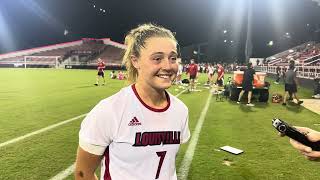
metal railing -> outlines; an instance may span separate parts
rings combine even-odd
[[[302,78],[309,79],[313,79],[316,77],[320,77],[320,66],[296,66],[297,77]],[[276,74],[276,68],[279,66],[267,66],[263,65],[261,66],[256,66],[254,70],[264,72],[272,74]],[[288,69],[288,66],[284,67],[280,67],[280,72],[283,72],[284,69]]]

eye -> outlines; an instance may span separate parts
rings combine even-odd
[[[170,57],[170,61],[172,62],[176,62],[177,58],[176,56],[172,56],[174,57]]]
[[[153,56],[152,59],[153,63],[157,64],[161,63],[161,62],[163,58],[162,56]]]

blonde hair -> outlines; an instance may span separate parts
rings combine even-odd
[[[131,61],[131,57],[132,55],[138,58],[140,57],[141,49],[145,48],[146,40],[153,37],[165,37],[170,38],[176,42],[177,44],[177,41],[173,33],[169,30],[161,26],[148,23],[149,24],[144,24],[140,25],[136,28],[133,29],[126,35],[125,40],[126,50],[124,54],[122,64],[124,64],[126,67],[128,74],[128,81],[131,83],[135,83],[137,79],[138,75],[138,71],[137,70],[133,65]]]

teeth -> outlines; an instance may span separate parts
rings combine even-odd
[[[168,79],[170,76],[171,75],[156,75],[161,78]]]

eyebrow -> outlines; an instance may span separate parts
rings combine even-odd
[[[161,52],[154,52],[156,53],[152,53],[151,56],[156,55],[162,55],[165,53]],[[174,51],[172,51],[168,54],[171,55],[178,55],[178,53]]]

